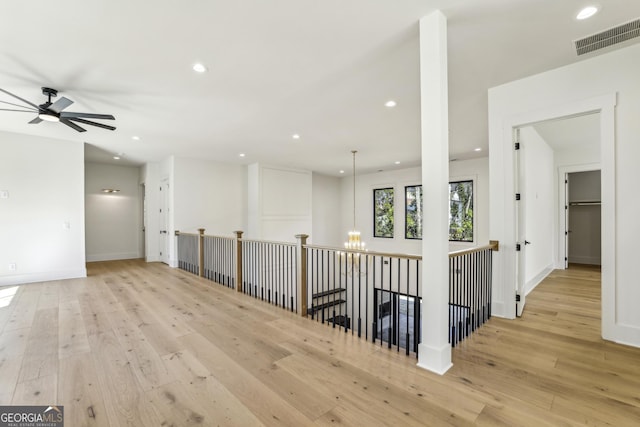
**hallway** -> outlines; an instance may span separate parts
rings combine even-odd
[[[0,404],[63,404],[68,425],[156,425],[290,425],[413,426],[436,425],[635,425],[639,422],[640,350],[599,340],[599,272],[581,269],[555,272],[530,295],[524,317],[513,322],[494,318],[453,351],[454,367],[442,377],[417,368],[415,359],[274,307],[163,264],[132,261],[89,263],[89,278],[21,286],[8,305],[0,309]]]

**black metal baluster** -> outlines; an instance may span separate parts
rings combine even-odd
[[[407,274],[406,281],[405,307],[406,313],[405,312],[406,320],[406,327],[405,334],[406,332],[405,343],[406,355],[409,355],[410,347],[409,319],[409,311],[410,307],[409,296],[410,271],[410,262],[407,258],[406,266],[406,270]]]
[[[368,300],[369,292],[368,294],[369,284],[369,256],[367,253],[365,256],[366,261],[365,272],[365,340],[368,340],[368,317],[369,305]]]

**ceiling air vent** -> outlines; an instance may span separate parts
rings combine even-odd
[[[574,41],[577,53],[577,55],[581,55],[620,43],[640,36],[640,18],[624,24],[622,24],[596,34]]]

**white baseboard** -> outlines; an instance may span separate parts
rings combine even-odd
[[[541,271],[533,278],[525,284],[525,295],[527,295],[537,287],[539,283],[541,283],[553,270],[553,264],[550,264]]]
[[[595,265],[601,265],[601,257],[579,256],[570,256],[568,261],[570,262],[568,263],[584,264]]]
[[[74,270],[56,271],[31,273],[0,277],[0,286],[9,286],[20,285],[30,283],[53,281],[87,277],[87,273],[85,268],[82,269]]]
[[[123,253],[117,253],[95,254],[87,254],[86,257],[87,262],[110,261],[115,260],[134,259],[141,258],[140,253],[136,252],[127,252]]]
[[[418,361],[417,366],[438,374],[443,375],[453,366],[451,362],[451,345],[447,343],[447,344],[438,348],[433,347],[420,343],[418,353]]]
[[[615,342],[619,344],[635,347],[640,347],[640,327],[633,326],[629,325],[619,324],[619,323],[614,325],[610,333],[606,333],[603,330],[603,339]]]
[[[491,310],[491,315],[497,317],[504,318],[508,318],[505,313],[505,309],[504,304],[506,303],[502,302],[492,301]],[[515,301],[514,304],[515,306]]]

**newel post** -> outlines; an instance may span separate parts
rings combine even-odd
[[[296,261],[297,259],[297,281],[298,285],[297,312],[303,317],[307,317],[307,306],[308,302],[307,291],[307,256],[306,241],[309,236],[305,234],[300,234],[295,236],[298,240]]]
[[[199,233],[199,275],[200,277],[204,277],[204,270],[205,272],[204,263],[204,234],[205,230],[204,228],[200,228],[198,229]]]
[[[235,274],[236,278],[236,292],[243,292],[243,276],[242,271],[243,271],[242,248],[242,239],[243,231],[233,231],[236,235],[235,243],[236,249],[236,270]]]

